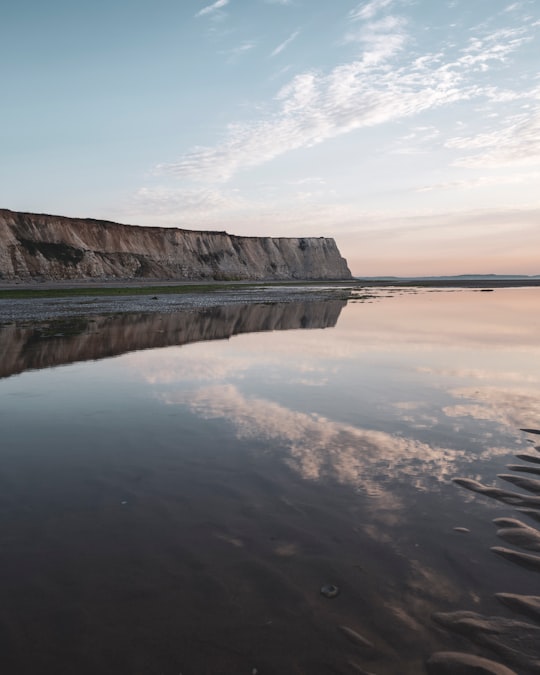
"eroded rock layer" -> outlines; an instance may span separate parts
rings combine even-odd
[[[41,279],[46,280],[83,279],[122,279],[145,278],[149,279],[284,280],[349,279],[351,274],[333,238],[294,238],[246,237],[230,235],[225,232],[195,231],[167,228],[130,226],[106,221],[24,213],[0,209],[0,278],[7,280]]]

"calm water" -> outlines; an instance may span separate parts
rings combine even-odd
[[[510,505],[459,487],[451,478],[464,477],[534,497],[497,478],[518,453],[540,457],[538,435],[519,430],[540,428],[540,288],[481,291],[380,291],[376,299],[281,305],[232,306],[200,312],[102,317],[40,325],[0,325],[0,425],[0,653],[4,673],[155,675],[339,673],[419,674],[431,653],[450,650],[479,654],[508,665],[520,673],[540,672],[535,665],[535,622],[497,600],[495,592],[540,596],[539,573],[496,555],[489,547],[505,545],[491,520],[505,515],[533,525],[535,520]],[[506,618],[509,628],[490,643],[481,632],[433,620],[433,613],[460,611]],[[516,646],[514,621],[527,622],[519,631],[530,641]],[[340,587],[337,597],[327,598],[319,592],[326,583]],[[371,646],[342,629],[343,625],[362,636]]]

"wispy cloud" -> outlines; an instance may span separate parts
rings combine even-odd
[[[258,119],[229,125],[223,141],[215,146],[195,147],[173,163],[158,165],[157,170],[183,179],[225,181],[242,169],[261,165],[295,149],[306,148],[355,130],[405,118],[460,101],[476,99],[494,101],[499,92],[490,80],[483,86],[476,70],[503,63],[529,39],[523,29],[505,29],[471,39],[460,53],[446,56],[443,52],[423,54],[407,62],[396,58],[408,39],[405,21],[399,17],[389,15],[361,27],[346,38],[362,44],[363,52],[356,60],[336,67],[329,72],[309,71],[299,74],[276,94],[273,112]],[[482,161],[507,161],[510,156],[538,156],[538,120],[521,121],[519,127],[486,139],[484,147],[494,148],[490,157],[467,158],[462,165],[471,166]],[[385,0],[375,0],[356,9],[363,18],[391,5]],[[298,30],[274,50],[273,55],[280,53],[298,35]],[[454,139],[449,146],[457,148],[459,139]],[[505,91],[503,96],[511,98],[511,92]],[[502,138],[503,147],[495,148]],[[474,142],[461,139],[461,143]]]
[[[376,64],[392,57],[404,47],[407,37],[405,30],[406,21],[400,17],[389,16],[379,20],[362,25],[360,29],[355,31],[350,31],[346,34],[344,39],[345,43],[355,42],[360,44],[363,49],[362,60],[367,64]]]
[[[245,41],[239,45],[228,50],[224,52],[227,55],[230,62],[235,61],[242,56],[256,47],[256,43],[251,41]]]
[[[300,31],[296,30],[285,40],[281,43],[271,52],[270,56],[275,57],[286,49],[296,38],[299,35]]]
[[[424,186],[417,189],[417,192],[426,192],[438,190],[452,190],[461,189],[468,190],[478,188],[489,187],[497,185],[515,185],[529,183],[536,183],[540,182],[540,172],[536,171],[535,172],[506,175],[484,176],[466,179],[450,181]]]
[[[391,146],[389,150],[392,154],[409,155],[416,155],[425,153],[432,149],[433,145],[439,140],[441,133],[439,129],[433,126],[416,126],[411,129],[410,132],[400,138]]]
[[[464,51],[463,55],[460,59],[460,63],[469,67],[479,69],[485,71],[489,68],[489,62],[504,62],[512,52],[513,52],[525,42],[531,40],[524,27],[512,29],[501,29],[482,37],[473,37]]]
[[[503,11],[506,12],[512,12],[522,8],[522,6],[523,6],[521,2],[516,2],[507,6]]]
[[[290,184],[297,185],[325,185],[325,180],[318,176],[309,176],[295,181]]]
[[[369,20],[371,19],[382,10],[390,7],[396,0],[372,0],[368,2],[364,2],[359,5],[349,13],[349,18],[354,21],[363,20]]]
[[[446,142],[446,147],[461,150],[485,150],[482,152],[461,158],[454,162],[456,166],[472,168],[490,168],[499,167],[511,164],[528,164],[540,162],[540,107],[530,113],[516,116],[505,125],[496,130],[467,137],[455,137]]]
[[[229,214],[244,207],[245,203],[235,190],[226,191],[204,188],[187,189],[163,187],[157,187],[149,188],[145,187],[137,190],[129,207],[129,211],[138,215],[154,216],[162,221],[164,217],[170,216],[174,219],[181,219],[182,224],[197,223],[219,213],[225,212]]]
[[[217,0],[213,4],[206,6],[196,13],[195,17],[199,17],[209,15],[228,5],[230,0]]]

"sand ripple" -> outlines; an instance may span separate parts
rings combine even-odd
[[[540,572],[540,556],[523,553],[502,547],[491,547],[492,551],[512,562],[532,571]]]
[[[509,593],[497,593],[496,596],[500,601],[517,612],[525,615],[539,622],[540,622],[540,596],[521,595]]]
[[[531,493],[540,495],[540,480],[528,478],[520,476],[516,476],[511,474],[499,474],[498,477],[519,487]]]
[[[497,532],[498,536],[511,544],[527,550],[536,551],[540,551],[540,531],[516,519],[508,518],[498,518],[493,521],[499,528]]]
[[[540,626],[504,617],[494,616],[486,616],[468,611],[458,611],[446,613],[436,613],[433,617],[435,621],[446,628],[463,635],[479,645],[487,647],[519,667],[529,669],[536,673],[540,671],[539,647],[540,643]]]
[[[520,669],[520,673],[540,673],[540,596],[497,593],[496,598],[513,610],[532,619],[534,624],[512,618],[483,615],[468,611],[461,611],[435,614],[433,618],[440,625],[467,638],[478,645],[492,650],[512,665]],[[466,675],[470,673],[482,673],[496,675],[507,675],[514,672],[503,665],[469,654],[443,652],[432,655],[426,664],[429,675]],[[485,485],[468,477],[453,478],[455,483],[467,489],[504,503],[519,507],[520,513],[540,522],[540,497],[525,494]],[[502,517],[493,520],[498,529],[496,534],[508,543],[519,548],[535,552],[540,551],[540,531],[516,518]],[[510,562],[531,571],[540,572],[540,556],[504,547],[495,546],[490,549]],[[514,485],[534,495],[540,495],[540,480],[513,474],[499,474],[498,478]],[[509,464],[508,469],[521,473],[540,474],[540,469],[533,466]],[[517,457],[534,465],[540,463],[540,457],[520,452]],[[540,434],[540,430],[524,429],[528,433]]]
[[[470,654],[455,652],[439,652],[432,655],[427,662],[427,668],[429,675],[516,675],[515,671],[493,661]]]

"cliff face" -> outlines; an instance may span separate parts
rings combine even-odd
[[[221,232],[204,232],[167,228],[129,226],[106,221],[24,213],[0,209],[0,278],[7,280],[36,278],[50,280],[77,279],[202,279],[235,280],[348,279],[352,275],[332,238],[296,238],[240,237]]]

